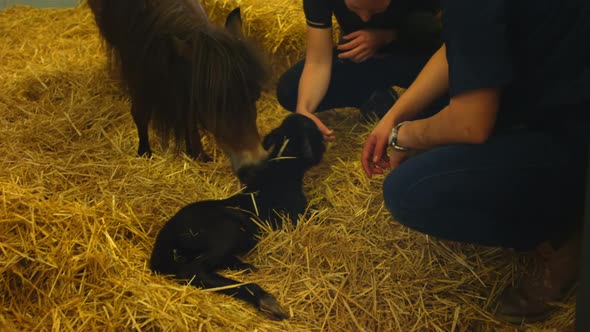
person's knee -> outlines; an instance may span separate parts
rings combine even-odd
[[[299,79],[299,76],[291,70],[289,70],[282,75],[279,79],[277,83],[276,92],[277,99],[280,105],[285,109],[291,112],[296,112]]]
[[[416,181],[414,181],[411,172],[407,172],[402,169],[397,169],[388,174],[383,185],[383,194],[385,206],[389,211],[396,222],[418,231],[424,231],[426,227],[423,222],[425,218],[421,214],[422,209],[415,201],[414,197],[416,193],[413,193],[413,188]]]

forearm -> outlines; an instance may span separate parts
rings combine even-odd
[[[465,93],[452,99],[450,104],[438,113],[428,118],[406,122],[399,130],[398,134],[397,145],[418,150],[426,150],[440,145],[453,144],[480,144],[485,142],[491,134],[495,125],[497,113],[499,108],[500,88],[486,88]]]
[[[449,78],[448,73],[448,66],[446,58],[446,49],[444,44],[431,58],[408,89],[404,92],[385,116],[385,121],[389,121],[394,124],[414,118],[436,100],[448,92],[448,82]]]
[[[297,107],[297,112],[308,112],[312,113],[315,112],[317,107],[326,94],[331,76],[331,62],[327,63],[306,63],[303,70],[299,84]]]
[[[458,132],[453,126],[450,115],[448,117],[449,105],[434,116],[428,118],[406,122],[400,129],[398,133],[397,145],[415,150],[427,150],[439,145],[458,143],[466,143]]]
[[[322,29],[307,27],[307,46],[305,63],[300,80],[298,90],[298,94],[296,111],[302,113],[311,113],[315,112],[317,107],[326,94],[330,80],[333,56],[332,29]]]

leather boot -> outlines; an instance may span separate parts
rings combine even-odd
[[[511,323],[518,324],[523,322],[528,323],[545,320],[554,308],[552,304],[563,300],[572,293],[578,274],[580,250],[580,236],[575,236],[556,249],[550,242],[544,242],[536,248],[532,264],[528,267],[516,286],[508,286],[500,296],[496,312],[497,317]]]

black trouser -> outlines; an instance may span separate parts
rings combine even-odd
[[[335,49],[333,53],[333,62],[330,83],[326,95],[315,111],[319,112],[331,109],[345,107],[359,107],[364,104],[374,91],[394,86],[407,87],[411,84],[432,55],[430,52],[417,51],[399,47],[393,49],[383,56],[372,58],[360,63],[337,58],[338,51]],[[299,81],[302,73],[305,60],[302,60],[289,69],[281,76],[277,85],[277,97],[280,104],[287,110],[293,113],[296,109]],[[439,111],[448,101],[448,97],[436,104]]]

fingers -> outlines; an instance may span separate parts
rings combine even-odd
[[[325,141],[331,141],[335,139],[334,131],[328,128],[318,117],[311,113],[307,112],[302,112],[300,113],[311,119],[317,125],[318,129],[322,132]]]
[[[356,31],[356,32],[351,33],[342,37],[343,40],[347,40],[348,42],[337,45],[337,49],[341,51],[351,50],[356,48],[362,45],[364,43],[363,42],[362,38],[358,38],[360,35],[360,31]]]
[[[323,139],[326,141],[333,141],[335,140],[335,136],[333,132],[333,131],[328,129],[328,131],[326,132],[323,131]]]
[[[381,161],[381,160],[385,160],[386,162],[390,161],[383,158],[383,157],[386,147],[386,143],[381,140],[379,140],[375,139],[374,150],[374,152],[372,156],[371,155],[372,161],[373,163],[377,163]]]
[[[338,57],[342,59],[348,59],[353,62],[358,63],[362,62],[370,58],[375,52],[372,50],[363,45],[339,54]]]
[[[377,46],[367,36],[370,35],[370,31],[360,30],[349,34],[342,37],[343,40],[347,40],[347,42],[337,46],[338,51],[344,51],[338,55],[339,58],[344,59],[348,59],[352,61],[357,63],[362,62],[368,59],[374,55],[377,50]]]
[[[370,58],[371,57],[371,53],[372,52],[366,51],[357,55],[357,56],[350,60],[356,63],[359,63],[364,61]]]
[[[377,162],[376,163],[377,166],[382,169],[385,169],[390,167],[390,161],[387,155],[383,155],[383,157]]]
[[[316,124],[322,133],[323,135],[323,139],[326,141],[331,141],[335,140],[335,136],[333,130],[331,130],[320,122],[316,122]]]
[[[355,31],[346,35],[342,36],[343,39],[346,40],[354,39],[360,36],[363,32],[363,30],[359,30]]]
[[[368,138],[364,145],[361,157],[361,162],[363,169],[364,173],[370,178],[375,174],[383,174],[385,169],[389,168],[389,159],[386,154],[381,154],[377,161],[373,161],[375,160],[374,156],[376,155],[375,147],[377,146],[378,140],[376,135],[371,134]]]
[[[328,141],[334,140],[335,136],[334,135],[334,131],[328,128],[319,118],[312,114],[310,114],[312,119],[316,124],[324,136],[324,139]]]
[[[338,57],[342,59],[348,59],[356,62],[357,57],[362,56],[365,50],[363,48],[359,47],[358,47],[351,50],[339,54]]]
[[[364,172],[368,178],[372,177],[374,168],[372,160],[373,154],[376,138],[374,135],[370,135],[367,139],[364,145],[361,156],[361,162]]]
[[[337,45],[337,47],[336,48],[341,51],[346,51],[354,49],[358,47],[361,43],[356,39],[355,39],[348,42],[341,44]]]

